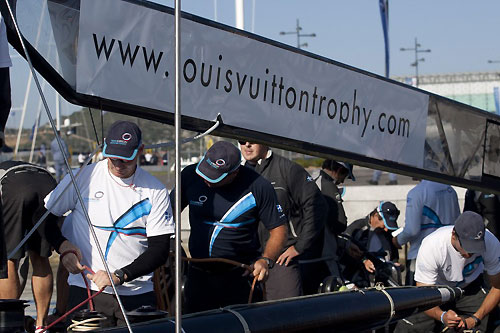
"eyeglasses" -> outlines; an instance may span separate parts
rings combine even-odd
[[[238,143],[243,146],[247,144],[248,143],[252,144],[252,142],[246,141],[238,140]]]

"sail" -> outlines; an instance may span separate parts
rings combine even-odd
[[[182,124],[185,129],[206,130],[219,115],[224,125],[216,130],[215,135],[263,142],[289,150],[347,161],[360,165],[447,183],[490,191],[498,191],[500,168],[498,164],[500,152],[500,117],[449,99],[295,48],[184,12],[182,17],[181,76]],[[174,12],[171,8],[140,0],[9,0],[36,69],[68,100],[79,105],[99,108],[173,124],[174,102]],[[4,3],[0,8],[8,26],[10,43],[22,54],[21,48]]]

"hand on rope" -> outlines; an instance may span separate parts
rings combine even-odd
[[[82,266],[79,261],[81,260],[81,254],[79,250],[72,244],[68,241],[64,241],[60,246],[60,250],[66,249],[65,251],[61,251],[60,259],[64,265],[65,258],[69,258],[73,257],[73,259],[67,260],[71,266],[78,267],[78,264],[82,269],[80,270],[76,269],[76,273],[72,273],[75,274],[80,273],[85,283],[87,290],[88,298],[77,305],[62,315],[56,320],[46,327],[41,333],[45,332],[55,325],[63,320],[69,315],[75,311],[88,302],[89,302],[89,307],[91,311],[94,311],[94,307],[92,299],[104,291],[105,287],[100,288],[99,291],[92,295],[90,287],[83,271],[86,270],[90,272],[91,274],[95,274],[92,269],[86,266]],[[74,262],[76,257],[77,261],[77,266]],[[69,270],[69,269],[65,264],[65,267]],[[68,254],[74,254],[69,256]]]
[[[66,239],[61,245],[58,252],[62,254],[60,258],[65,268],[71,273],[76,274],[80,273],[84,271],[85,267],[81,265],[80,261],[82,260],[82,256],[80,250],[75,246]],[[67,254],[74,254],[68,256]]]
[[[87,274],[86,276],[87,278],[95,283],[99,289],[103,289],[111,285],[107,272],[103,270],[100,270],[95,273]],[[120,280],[113,273],[112,275],[113,281],[116,286],[120,285]]]
[[[250,266],[251,271],[246,271],[243,276],[249,275],[251,272],[255,278],[260,282],[264,282],[267,280],[269,273],[269,268],[267,262],[263,259],[261,258],[257,260]]]
[[[261,281],[262,285],[263,297],[266,298],[265,295],[266,294],[264,282],[268,275],[268,269],[267,262],[261,258],[259,259],[251,265],[247,265],[230,259],[222,258],[192,258],[182,257],[182,261],[203,263],[212,262],[221,262],[229,264],[246,269],[243,276],[248,276],[251,272],[254,276],[249,296],[248,304],[252,302],[253,295],[256,283]],[[176,255],[172,252],[168,254],[173,257]],[[263,279],[259,279],[263,273]],[[255,263],[258,263],[257,267],[256,267]]]

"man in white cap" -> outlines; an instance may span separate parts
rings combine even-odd
[[[209,258],[220,258],[233,260],[251,266],[252,275],[260,281],[265,281],[269,271],[281,252],[287,235],[286,218],[281,207],[278,203],[275,191],[269,182],[253,170],[241,164],[241,154],[237,147],[229,142],[219,141],[210,148],[200,162],[186,167],[182,172],[181,205],[182,209],[189,205],[189,220],[191,228],[189,243],[189,250],[192,258],[204,259]],[[192,262],[189,266],[185,288],[186,312],[196,312],[236,304],[247,303],[251,284],[244,269],[221,262],[200,263]],[[261,254],[258,233],[259,220],[263,223],[270,233],[270,238]]]
[[[434,307],[420,314],[406,318],[412,325],[404,321],[398,323],[397,332],[441,332],[444,327],[485,331],[487,326],[488,315],[498,304],[500,300],[500,243],[492,233],[486,230],[482,217],[478,214],[470,211],[466,211],[460,215],[453,226],[446,226],[439,229],[425,238],[422,243],[417,257],[415,279],[418,286],[446,285],[463,289],[465,295],[454,303]],[[491,290],[486,295],[483,289],[483,272],[485,272],[491,284]]]
[[[158,267],[165,263],[169,252],[169,240],[174,231],[173,215],[167,190],[160,181],[137,166],[137,159],[143,150],[141,129],[135,124],[127,121],[116,121],[108,130],[103,151],[104,160],[84,167],[76,181],[81,193],[93,228],[112,275],[113,280],[125,309],[129,311],[144,305],[156,305],[156,297],[153,291],[152,272]],[[106,286],[105,291],[94,299],[95,309],[108,317],[108,326],[121,326],[125,323],[112,289],[111,284],[90,231],[85,213],[80,204],[75,190],[72,185],[64,192],[65,187],[71,181],[68,174],[55,189],[46,198],[46,208],[54,215],[61,216],[71,210],[71,222],[64,227],[67,238],[63,236],[56,224],[47,224],[46,234],[49,241],[60,254],[67,252],[62,261],[65,267],[71,273],[68,279],[70,287],[69,291],[68,310],[88,297],[83,278],[79,273],[84,270],[84,264],[96,273],[86,275],[92,282],[91,289],[97,291]]]

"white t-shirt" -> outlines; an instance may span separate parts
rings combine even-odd
[[[471,258],[465,259],[460,254],[451,244],[451,238],[453,226],[446,226],[437,230],[425,238],[422,243],[417,257],[416,264],[415,280],[422,283],[432,285],[445,285],[462,288],[474,281],[484,270],[490,275],[494,275],[500,273],[500,243],[495,236],[486,230],[485,239],[485,246],[486,250],[484,253],[474,254]]]
[[[12,63],[9,54],[7,36],[6,31],[6,27],[2,16],[0,13],[0,68],[11,67]]]
[[[121,179],[112,175],[108,170],[107,159],[85,167],[77,179],[77,183],[87,208],[92,225],[111,271],[124,267],[132,262],[147,249],[147,237],[174,233],[174,226],[172,208],[169,199],[168,192],[162,183],[157,179],[138,167],[134,175],[127,179]],[[71,220],[64,222],[64,235],[82,251],[82,264],[87,265],[95,272],[105,269],[93,238],[89,231],[89,227],[75,190],[72,185],[63,193],[64,188],[71,180],[68,174],[61,182],[45,199],[45,205],[54,215],[61,216],[72,209]],[[119,295],[132,295],[145,293],[153,290],[151,279],[151,273],[117,287]],[[69,284],[85,288],[84,282],[80,274],[72,275],[67,279]],[[98,290],[97,286],[92,283],[92,290]],[[111,288],[107,287],[105,292],[111,293]],[[56,202],[58,196],[62,197]]]

